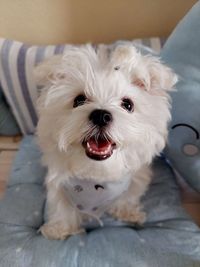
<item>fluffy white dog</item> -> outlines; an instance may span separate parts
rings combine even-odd
[[[151,179],[150,165],[153,157],[161,152],[165,145],[167,134],[167,127],[170,117],[170,108],[168,91],[173,87],[177,80],[176,75],[156,58],[149,55],[143,56],[133,46],[123,45],[116,47],[114,51],[109,54],[103,46],[97,53],[90,44],[77,48],[71,48],[61,56],[55,56],[37,66],[35,72],[37,84],[43,87],[41,96],[39,100],[39,113],[38,136],[40,145],[44,153],[43,162],[48,168],[48,173],[46,178],[48,213],[48,220],[40,229],[44,236],[51,239],[63,239],[70,235],[82,232],[81,223],[89,216],[94,217],[100,221],[101,215],[106,211],[118,219],[136,223],[143,223],[145,219],[145,214],[142,210],[140,199],[147,189]]]

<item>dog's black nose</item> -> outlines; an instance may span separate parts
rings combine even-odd
[[[93,122],[93,124],[101,127],[106,126],[113,120],[112,115],[109,111],[100,109],[99,109],[92,111],[92,112],[89,117],[89,120]]]

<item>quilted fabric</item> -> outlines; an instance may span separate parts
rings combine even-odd
[[[153,165],[154,177],[150,188],[143,199],[144,206],[147,213],[147,221],[144,226],[139,228],[135,226],[116,221],[109,217],[103,219],[105,226],[102,228],[94,224],[87,227],[87,233],[73,236],[63,241],[51,241],[46,239],[37,232],[44,221],[45,197],[46,193],[43,184],[44,178],[46,171],[40,164],[40,158],[41,154],[36,144],[34,136],[28,136],[23,141],[14,163],[5,197],[0,202],[0,267],[16,266],[25,267],[35,266],[40,267],[76,267],[119,267],[123,266],[144,267],[185,267],[200,266],[200,229],[194,224],[189,216],[184,211],[181,206],[178,188],[174,180],[173,172],[162,158],[157,158]]]

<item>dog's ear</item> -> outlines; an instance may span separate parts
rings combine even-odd
[[[162,64],[158,58],[150,56],[141,56],[140,62],[139,63],[137,67],[131,71],[131,82],[135,85],[139,87],[139,88],[148,92],[151,94],[156,95],[161,95],[164,93],[163,92],[171,90],[177,82],[178,80],[177,76],[170,68],[163,64]]]
[[[37,87],[38,86],[42,87],[46,86],[52,82],[56,77],[60,79],[61,78],[63,77],[63,73],[58,73],[59,67],[61,64],[62,56],[60,55],[56,55],[51,57],[50,58],[45,60],[36,66],[34,70],[34,76]]]
[[[165,65],[161,63],[160,59],[154,56],[148,55],[141,55],[134,46],[118,46],[115,50],[112,56],[112,65],[113,63],[117,66],[120,66],[120,69],[125,70],[126,74],[129,76],[130,82],[138,87],[142,90],[149,92],[151,94],[158,95],[162,95],[166,91],[171,90],[178,80],[177,76],[170,68]]]

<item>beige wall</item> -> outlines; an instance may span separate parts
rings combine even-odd
[[[42,44],[70,42],[76,43],[87,42],[110,42],[117,39],[130,39],[138,37],[153,36],[166,36],[170,33],[177,23],[197,0],[97,0],[5,0],[0,0],[0,36],[19,40],[34,44]]]

